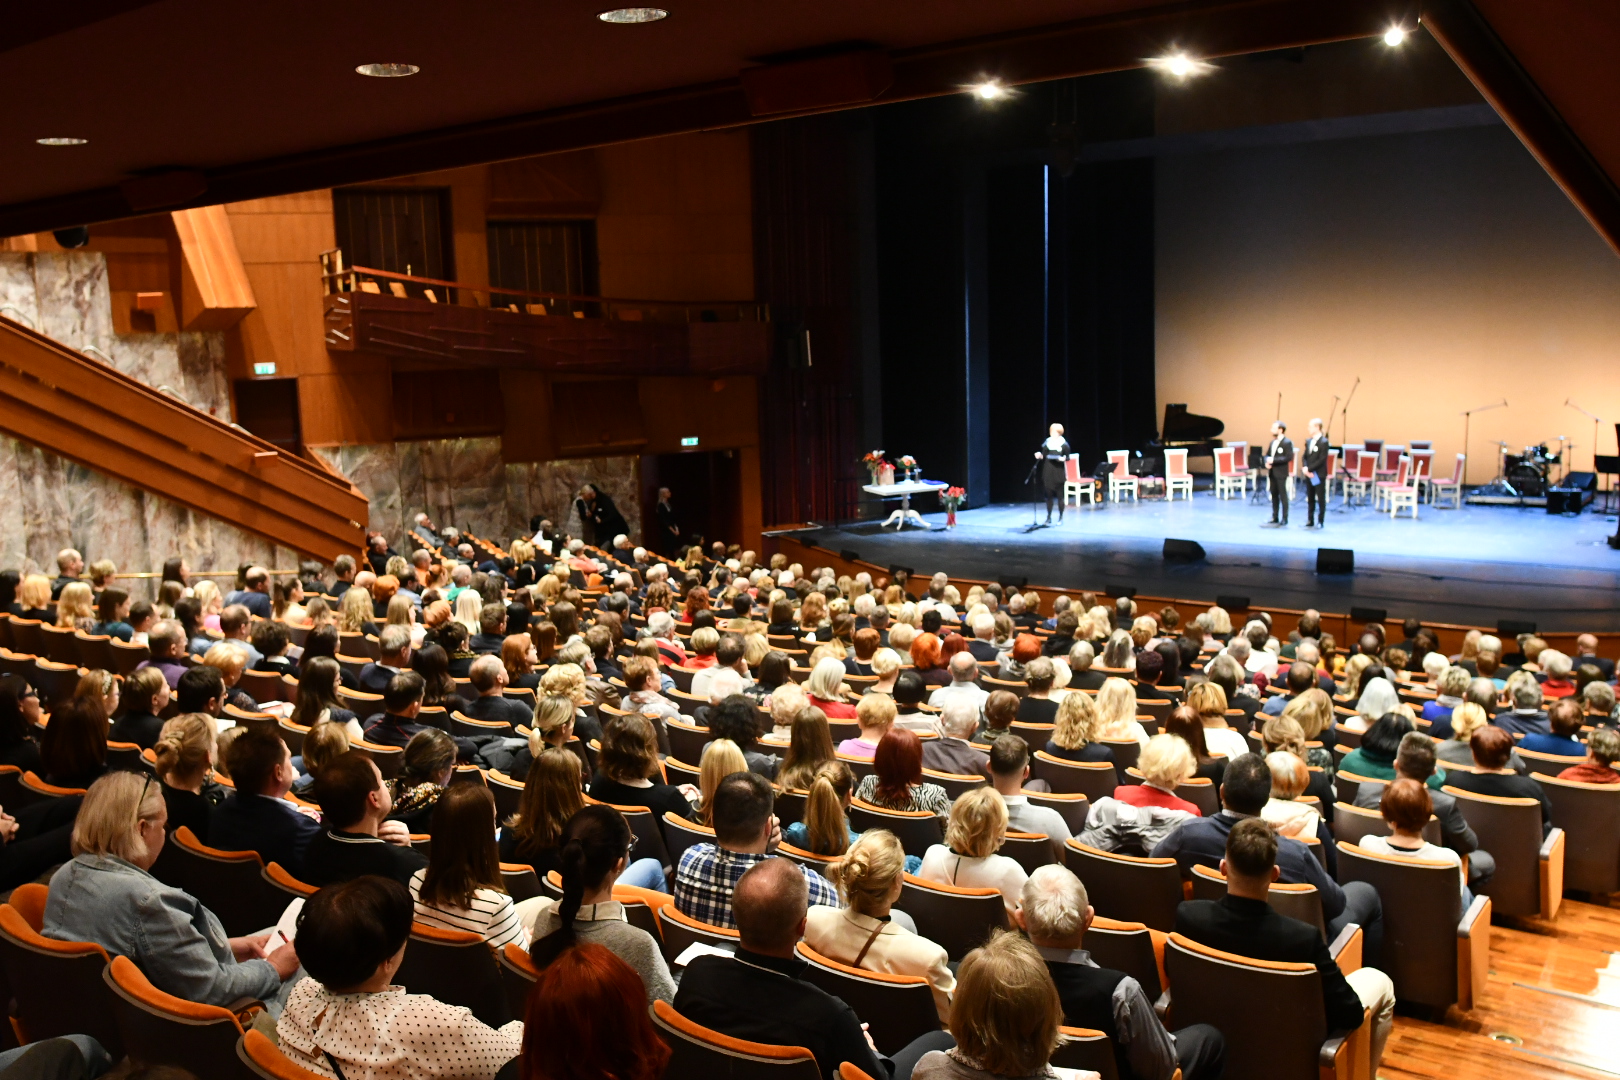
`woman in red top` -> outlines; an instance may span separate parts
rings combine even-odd
[[[680,621],[686,624],[692,623],[695,613],[710,609],[710,596],[707,588],[700,586],[695,586],[686,593],[684,608]]]
[[[813,669],[804,686],[809,704],[822,710],[829,719],[856,719],[856,707],[843,699],[840,689],[846,670],[842,661],[832,657],[824,657]]]
[[[1200,815],[1197,805],[1173,795],[1175,788],[1183,781],[1194,777],[1197,763],[1187,742],[1177,735],[1159,734],[1150,739],[1140,755],[1137,768],[1146,779],[1140,784],[1122,784],[1112,793],[1115,799],[1138,807],[1155,806]]]
[[[1538,658],[1538,663],[1547,677],[1540,685],[1544,698],[1551,699],[1570,697],[1576,693],[1576,687],[1571,678],[1573,663],[1567,655],[1555,650],[1547,649],[1542,651]]]
[[[1620,760],[1620,733],[1605,727],[1598,727],[1588,734],[1587,741],[1587,760],[1578,765],[1567,768],[1558,774],[1557,779],[1589,783],[1606,784],[1620,783],[1620,773],[1613,768],[1614,761]]]

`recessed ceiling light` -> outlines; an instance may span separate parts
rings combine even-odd
[[[1195,75],[1201,75],[1214,70],[1214,65],[1190,57],[1183,53],[1175,53],[1152,59],[1146,61],[1150,66],[1176,79],[1185,79]]]
[[[43,146],[77,146],[86,144],[89,140],[73,137],[45,137],[36,139],[36,143]]]
[[[1005,86],[996,80],[987,80],[971,87],[971,93],[981,101],[993,101],[1002,99],[1008,96],[1009,92]]]
[[[1390,27],[1383,36],[1383,40],[1386,45],[1392,47],[1397,47],[1403,44],[1407,36],[1407,32],[1404,27],[1397,25]]]
[[[642,24],[660,21],[668,17],[669,11],[654,7],[629,7],[602,11],[597,16],[600,21],[612,24]]]
[[[364,76],[382,78],[396,78],[414,75],[420,71],[420,67],[414,64],[402,63],[367,63],[356,67],[356,72]]]

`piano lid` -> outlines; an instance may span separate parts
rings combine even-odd
[[[1204,442],[1217,439],[1224,433],[1224,422],[1217,418],[1190,413],[1185,404],[1167,404],[1160,436],[1161,444],[1168,445],[1181,443]]]

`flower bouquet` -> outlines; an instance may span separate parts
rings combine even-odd
[[[946,489],[941,495],[941,499],[947,510],[947,528],[954,528],[956,524],[956,512],[965,500],[966,496],[965,489],[959,486],[953,486]]]
[[[888,464],[884,456],[885,450],[879,449],[867,453],[860,459],[860,463],[869,471],[872,485],[877,485],[881,482],[880,473]]]
[[[918,466],[915,458],[910,455],[903,455],[898,460],[898,466],[905,471],[907,479],[913,480],[917,479]]]

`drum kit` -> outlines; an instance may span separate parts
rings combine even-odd
[[[1521,497],[1543,497],[1556,480],[1552,475],[1555,466],[1561,466],[1576,445],[1562,435],[1541,444],[1524,446],[1521,454],[1510,453],[1511,447],[1507,442],[1497,440],[1502,465],[1498,475],[1487,487],[1499,489],[1504,494]],[[1556,441],[1558,445],[1556,452],[1548,450],[1551,441]]]

